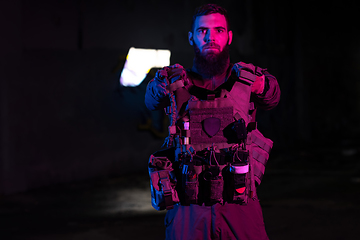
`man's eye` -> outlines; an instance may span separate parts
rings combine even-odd
[[[225,31],[222,29],[218,29],[218,33],[223,33]]]
[[[206,29],[200,29],[199,32],[202,33],[206,33]]]

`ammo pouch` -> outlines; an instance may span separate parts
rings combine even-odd
[[[265,137],[264,137],[258,129],[254,129],[256,130],[251,131],[251,136],[252,144],[251,142],[252,155],[253,161],[252,161],[254,177],[257,185],[260,185],[261,182],[265,171],[265,167],[269,158],[269,154],[273,146],[273,144],[272,140]]]
[[[151,193],[151,198],[152,206],[157,210],[172,209],[175,203],[179,202],[179,198],[175,189],[176,183],[176,179],[173,170],[171,161],[166,157],[156,157],[153,155],[151,155],[149,161],[148,170],[149,170]]]

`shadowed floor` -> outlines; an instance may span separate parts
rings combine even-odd
[[[164,231],[163,220],[165,212],[158,212],[151,207],[149,181],[146,172],[109,179],[92,180],[74,183],[58,185],[0,198],[0,239],[60,240],[64,239],[87,240],[99,239],[104,240],[127,239],[164,239]],[[358,154],[338,158],[329,156],[315,164],[312,159],[318,156],[307,153],[298,153],[295,157],[291,155],[276,156],[275,160],[269,165],[262,183],[258,190],[260,201],[263,208],[264,219],[269,238],[275,240],[290,239],[297,240],[328,239],[332,240],[341,239],[353,239],[360,235],[360,186]],[[324,168],[324,162],[329,165]]]

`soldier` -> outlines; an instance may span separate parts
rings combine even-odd
[[[255,117],[257,107],[269,110],[276,106],[280,98],[280,91],[276,78],[265,69],[241,62],[234,64],[230,63],[229,50],[233,35],[229,27],[229,22],[226,10],[216,4],[206,4],[195,10],[191,30],[188,34],[189,43],[193,46],[195,55],[192,69],[184,69],[179,63],[159,70],[154,78],[149,82],[145,96],[145,104],[151,110],[165,109],[170,118],[169,135],[165,142],[166,149],[153,154],[149,161],[149,174],[151,179],[152,203],[156,210],[168,209],[165,219],[166,231],[166,239],[268,239],[264,225],[261,207],[256,194],[256,186],[260,184],[273,142],[264,137],[257,128]]]

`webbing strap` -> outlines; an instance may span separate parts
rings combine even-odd
[[[252,152],[253,158],[257,160],[259,162],[265,166],[267,162],[267,158],[265,156],[254,150]]]
[[[187,137],[191,137],[191,133],[190,130],[182,130],[181,134],[182,132],[182,136]]]
[[[272,144],[269,144],[264,141],[255,134],[253,134],[252,137],[252,141],[261,148],[267,152],[270,153],[271,147],[272,149]]]
[[[250,70],[255,73],[256,68],[255,67],[254,65],[250,63],[240,62],[240,64],[241,66]]]
[[[229,108],[233,108],[233,103],[227,99],[225,98],[216,98],[216,99],[208,101],[204,100],[205,101],[189,101],[188,106],[190,110],[195,109],[212,109]]]
[[[169,176],[167,172],[163,172],[159,171],[158,174],[159,174],[160,182],[161,186],[164,193],[164,197],[165,205],[167,210],[172,209],[173,209],[172,191],[171,188],[170,181],[168,177]]]
[[[181,78],[181,80],[176,81],[167,86],[167,90],[170,92],[173,92],[182,87],[184,87],[184,82]]]
[[[244,78],[251,81],[251,82],[255,82],[256,78],[256,75],[245,70],[240,70],[239,77]]]
[[[260,184],[264,174],[264,172],[263,172],[258,168],[254,168],[253,171],[255,178],[259,179],[258,180],[258,184]],[[264,170],[265,172],[265,169]]]
[[[258,73],[257,69],[256,68],[253,64],[247,64],[243,62],[238,63],[234,64],[233,71],[234,69],[238,78],[244,81],[248,84],[251,85],[255,82],[256,78],[256,73]]]
[[[260,76],[264,74],[262,73],[267,70],[266,68],[262,68],[252,65],[254,64],[248,63],[240,62],[240,66],[241,66],[248,69],[256,75]]]

